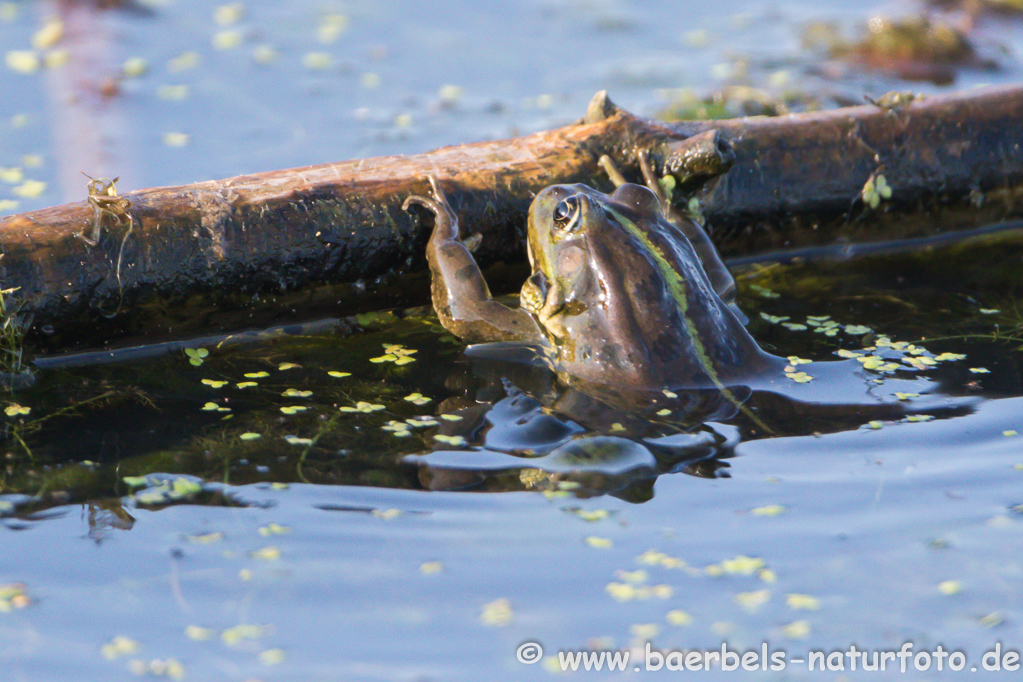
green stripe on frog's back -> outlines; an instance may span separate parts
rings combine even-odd
[[[665,256],[661,249],[650,240],[649,236],[634,222],[608,206],[604,206],[624,229],[637,240],[652,257],[668,286],[670,294],[675,301],[681,314],[690,341],[704,371],[713,382],[721,389],[721,382],[693,321],[688,313],[688,285]]]
[[[636,223],[609,206],[603,206],[629,234],[635,238],[652,257],[663,277],[683,319],[685,329],[693,349],[705,373],[725,398],[751,419],[755,423],[769,433],[773,432],[745,407],[723,383],[700,336],[699,331],[688,312],[688,285],[663,252]]]

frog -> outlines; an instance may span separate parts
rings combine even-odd
[[[469,343],[504,341],[535,345],[543,361],[564,380],[619,390],[662,391],[677,388],[721,388],[778,363],[761,350],[746,328],[734,305],[736,285],[701,224],[675,209],[657,177],[650,157],[641,151],[636,155],[645,184],[627,183],[609,156],[598,160],[616,188],[608,194],[584,184],[552,185],[537,193],[528,210],[526,250],[532,272],[521,288],[519,308],[504,305],[493,297],[470,249],[478,238],[461,239],[457,217],[435,176],[427,176],[432,196],[412,195],[405,200],[404,210],[416,203],[434,213],[434,225],[427,247],[433,306],[444,328]]]
[[[501,490],[574,485],[582,496],[604,492],[637,502],[653,496],[653,480],[662,473],[681,471],[704,477],[719,476],[740,440],[839,431],[900,420],[911,412],[952,415],[973,409],[968,402],[923,397],[929,380],[872,376],[858,358],[823,362],[769,355],[752,338],[736,305],[736,284],[702,225],[674,207],[649,155],[636,153],[644,184],[628,183],[608,156],[597,160],[615,188],[608,194],[583,184],[552,185],[537,193],[528,210],[526,251],[531,271],[520,291],[518,308],[494,299],[472,254],[479,234],[462,239],[456,215],[435,176],[426,176],[432,192],[407,198],[403,208],[418,204],[434,214],[434,225],[427,247],[434,310],[445,329],[468,342],[472,375],[445,383],[466,388],[466,395],[450,399],[446,411],[461,402],[460,419],[441,426],[471,446],[466,451],[435,445],[431,451],[402,460],[418,467],[420,482],[430,490],[478,489]],[[581,460],[573,455],[593,450],[609,455],[603,460]],[[910,408],[899,394],[921,401]]]

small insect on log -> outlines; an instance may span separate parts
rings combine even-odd
[[[89,193],[88,201],[93,210],[93,219],[90,234],[78,233],[77,235],[90,246],[96,246],[100,240],[103,224],[104,216],[110,216],[115,220],[115,224],[134,223],[129,211],[133,204],[127,197],[118,195],[116,188],[116,183],[119,179],[100,178],[96,179],[82,172],[89,180],[87,187]]]

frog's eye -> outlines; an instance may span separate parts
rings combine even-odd
[[[571,232],[578,229],[581,210],[581,203],[578,196],[571,196],[559,202],[555,208],[552,217],[555,229],[564,232]]]

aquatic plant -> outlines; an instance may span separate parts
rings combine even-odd
[[[8,297],[15,292],[18,288],[0,289],[0,372],[9,375],[8,380],[29,371],[23,365],[23,343],[25,328],[22,320],[17,311],[10,308]]]

